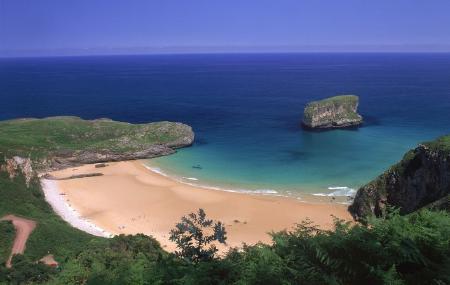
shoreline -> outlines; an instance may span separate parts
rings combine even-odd
[[[75,227],[93,234],[108,237],[118,234],[131,234],[144,233],[157,239],[165,249],[171,251],[175,250],[175,245],[168,240],[169,232],[182,217],[203,207],[210,218],[224,222],[228,233],[228,246],[242,246],[242,243],[253,244],[259,242],[271,242],[269,232],[290,229],[303,220],[309,218],[321,228],[330,229],[333,225],[332,215],[345,220],[352,220],[346,206],[336,203],[317,203],[307,202],[297,199],[270,195],[212,190],[187,184],[150,170],[142,161],[109,162],[107,167],[97,168],[93,165],[85,165],[49,173],[56,177],[67,177],[72,175],[101,172],[103,176],[81,178],[66,180],[53,180],[41,179],[46,199],[61,217]]]
[[[40,180],[45,199],[51,206],[54,211],[65,221],[75,228],[93,235],[103,237],[112,237],[113,235],[104,230],[88,220],[82,217],[79,212],[72,207],[64,198],[58,187],[58,186],[55,180],[44,179],[42,177]]]
[[[235,189],[225,187],[213,186],[206,184],[197,183],[199,179],[195,177],[187,177],[164,172],[159,166],[150,164],[148,160],[143,160],[142,165],[150,171],[168,178],[176,182],[191,186],[208,190],[223,191],[225,192],[236,193],[251,195],[264,195],[276,197],[281,197],[298,200],[307,203],[335,203],[350,206],[357,191],[356,189],[345,186],[331,186],[326,189],[333,192],[327,193],[322,192],[310,193],[301,193],[291,194],[295,191],[290,190],[283,193],[278,190],[268,188],[254,189],[245,189],[241,188]]]

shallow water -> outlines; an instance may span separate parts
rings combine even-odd
[[[222,188],[294,195],[298,193],[314,193],[343,195],[367,182],[402,157],[403,153],[419,143],[450,132],[450,54],[274,54],[236,55],[196,55],[128,56],[15,59],[0,59],[0,119],[20,117],[41,117],[53,115],[76,115],[88,119],[104,117],[135,123],[162,120],[180,121],[192,125],[196,133],[196,144],[171,156],[151,160],[150,165],[190,183]],[[363,127],[355,130],[336,130],[324,132],[311,132],[300,129],[300,121],[304,105],[309,101],[337,94],[355,94],[360,96],[360,113],[366,118]]]

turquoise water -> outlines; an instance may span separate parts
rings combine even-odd
[[[232,54],[226,55],[183,55],[16,59],[0,59],[0,97],[3,103],[0,107],[0,119],[29,116],[76,115],[89,119],[103,117],[136,123],[163,120],[180,121],[192,125],[196,134],[196,142],[192,147],[180,150],[177,154],[152,160],[150,165],[185,182],[219,188],[297,196],[302,193],[315,193],[345,195],[372,179],[401,158],[406,151],[419,143],[450,132],[450,54]],[[311,132],[301,129],[300,122],[304,105],[308,102],[337,94],[355,94],[360,96],[360,112],[365,118],[364,126],[355,130],[337,130],[322,132]]]
[[[273,138],[261,136],[261,140],[271,140],[255,144],[240,144],[237,140],[235,145],[195,145],[191,148],[179,150],[177,154],[148,161],[149,165],[188,183],[226,189],[251,190],[258,192],[276,193],[295,196],[299,193],[317,193],[343,195],[351,194],[351,189],[355,189],[372,179],[401,158],[403,153],[425,139],[422,132],[413,133],[400,129],[391,128],[387,134],[385,128],[377,126],[370,128],[362,128],[357,131],[338,130],[327,132],[292,132],[281,137],[277,136]],[[439,130],[433,133],[427,132],[430,137],[439,136]],[[276,144],[269,152],[267,148],[270,143]],[[348,187],[347,191],[339,191],[344,187]],[[201,165],[201,169],[192,167]]]

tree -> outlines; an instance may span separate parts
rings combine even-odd
[[[226,229],[220,221],[215,221],[206,218],[206,214],[203,209],[199,209],[197,214],[193,213],[182,217],[181,222],[176,225],[175,229],[172,229],[170,233],[170,240],[176,243],[179,250],[175,252],[176,255],[190,262],[196,263],[213,259],[218,250],[214,242],[226,244]]]

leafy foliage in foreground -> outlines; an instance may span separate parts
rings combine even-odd
[[[177,224],[170,234],[170,240],[176,243],[179,250],[175,252],[175,255],[189,262],[197,263],[203,261],[213,260],[218,250],[214,242],[225,244],[226,242],[226,230],[221,222],[215,222],[212,220],[206,218],[206,214],[203,209],[199,209],[197,214],[193,213],[181,218],[181,222]]]
[[[51,276],[57,272],[55,268],[50,267],[40,262],[36,262],[22,255],[16,255],[12,258],[13,269],[0,268],[0,284],[3,282],[13,284],[45,283],[50,280]]]
[[[210,259],[194,263],[163,251],[154,239],[143,235],[114,237],[105,244],[100,242],[91,242],[86,249],[63,265],[60,273],[54,274],[48,284],[309,284],[340,284],[344,285],[361,284],[369,285],[374,284],[450,284],[450,217],[448,213],[424,210],[402,217],[397,213],[393,213],[386,219],[371,219],[367,225],[353,224],[336,220],[334,231],[322,231],[307,221],[300,223],[294,231],[273,233],[273,245],[260,244],[245,247],[241,250],[232,249],[222,259]]]

